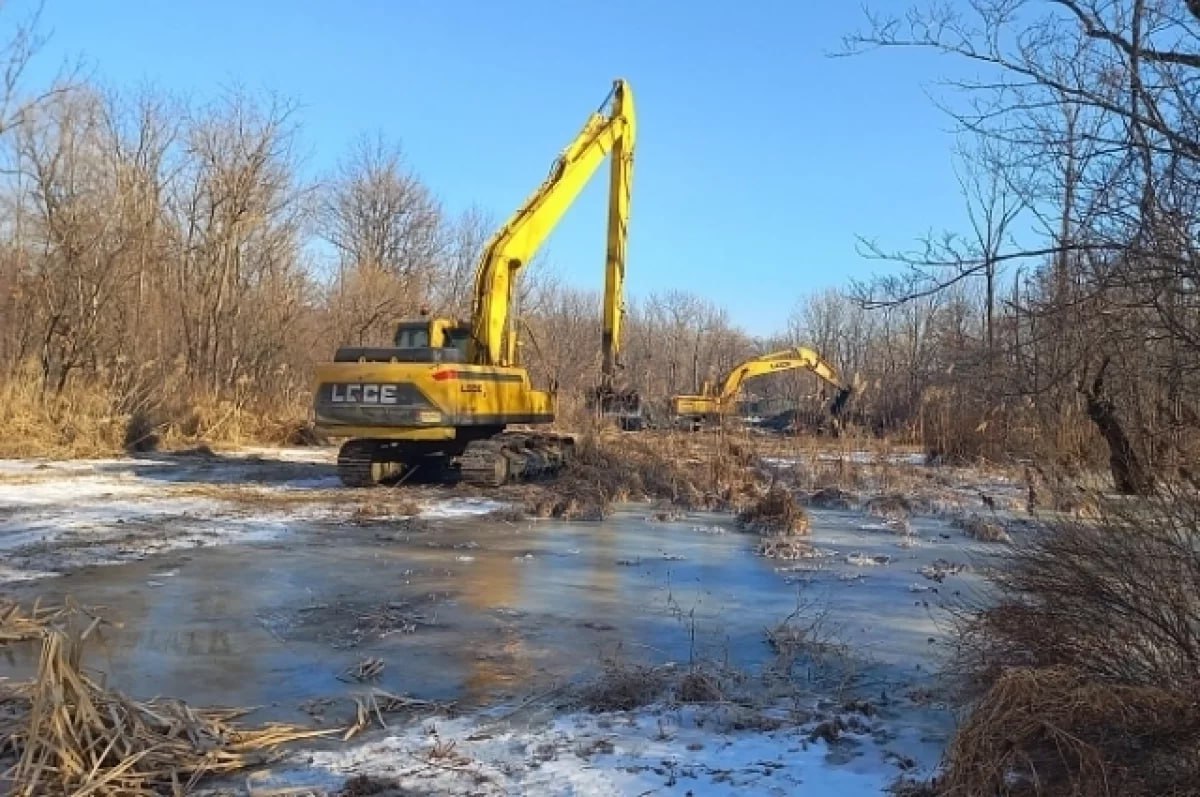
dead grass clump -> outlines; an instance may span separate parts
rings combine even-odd
[[[36,680],[25,688],[18,710],[5,717],[0,736],[7,740],[0,752],[9,752],[17,761],[2,779],[12,785],[14,797],[50,797],[54,795],[116,795],[136,797],[187,793],[204,775],[237,771],[270,760],[281,744],[317,736],[327,733],[276,724],[254,730],[237,727],[233,721],[245,712],[234,710],[197,710],[177,701],[157,700],[141,703],[102,688],[83,673],[80,650],[92,627],[82,633],[51,629],[45,635]]]
[[[406,499],[400,499],[395,501],[371,502],[366,502],[354,507],[349,516],[349,522],[358,525],[374,525],[393,518],[404,519],[410,518],[419,514],[421,509],[420,505],[413,501]]]
[[[952,521],[953,525],[960,529],[969,537],[982,542],[1001,542],[1008,543],[1012,541],[1010,536],[1005,528],[999,521],[976,515],[958,516]]]
[[[519,523],[527,520],[529,516],[525,508],[518,506],[508,506],[491,511],[485,516],[489,519],[507,523]]]
[[[1005,794],[1009,795],[1084,794],[1141,795],[1194,794],[1200,774],[1200,706],[1195,691],[1185,692],[1154,686],[1135,686],[1100,682],[1088,674],[1065,668],[1022,668],[1005,671],[994,683],[955,738],[947,755],[950,764],[940,788],[943,794]]]
[[[566,471],[554,484],[553,490],[558,499],[551,511],[553,516],[571,519],[596,519],[604,517],[612,503],[630,500],[659,499],[687,508],[702,508],[709,504],[699,486],[700,478],[666,445],[654,445],[652,441],[623,435],[618,441],[594,437],[586,438],[576,445],[576,453]]]
[[[648,519],[655,522],[666,523],[679,521],[685,518],[686,514],[682,510],[675,506],[668,504],[660,504],[653,509]]]
[[[725,701],[725,695],[718,682],[714,677],[698,669],[692,669],[687,672],[681,680],[676,690],[676,699],[682,703],[716,703]]]
[[[764,535],[787,536],[804,536],[810,532],[810,522],[807,514],[797,501],[790,490],[776,486],[760,499],[738,514],[738,522],[741,527]]]
[[[1200,613],[1200,497],[1177,494],[1153,501],[1107,503],[1098,522],[1063,522],[1014,543],[990,577],[998,594],[993,604],[961,618],[956,665],[975,707],[947,756],[953,794],[1192,794],[1200,776]]]
[[[637,665],[608,661],[601,676],[581,690],[580,701],[585,709],[594,712],[628,711],[654,703],[662,698],[669,684],[669,668]]]
[[[889,494],[891,495],[876,496],[870,499],[865,503],[864,508],[867,514],[885,519],[896,518],[906,518],[912,515],[913,505],[908,498],[899,494]]]
[[[756,555],[766,558],[790,561],[813,558],[815,554],[815,549],[807,539],[793,536],[769,536],[762,539],[755,548]]]
[[[825,487],[814,492],[805,499],[805,503],[814,508],[836,510],[847,510],[852,508],[858,500],[855,495],[837,487]]]

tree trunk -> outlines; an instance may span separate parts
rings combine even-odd
[[[1109,448],[1109,465],[1117,492],[1126,495],[1148,496],[1154,493],[1154,477],[1134,449],[1116,412],[1115,406],[1103,393],[1103,375],[1110,361],[1106,358],[1090,388],[1083,390],[1088,416],[1103,436]]]

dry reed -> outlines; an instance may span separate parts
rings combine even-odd
[[[285,743],[331,733],[272,723],[256,729],[243,728],[233,722],[247,712],[235,709],[194,709],[179,701],[158,699],[140,703],[102,687],[85,674],[81,661],[83,644],[100,620],[94,620],[84,631],[45,627],[36,681],[12,690],[4,699],[5,711],[0,717],[0,756],[15,758],[15,762],[0,778],[15,797],[149,797],[165,794],[185,795],[204,776],[238,771],[271,760]]]

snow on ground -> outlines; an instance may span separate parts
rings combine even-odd
[[[490,720],[482,715],[414,723],[380,738],[346,749],[304,752],[294,758],[294,768],[275,771],[272,782],[255,784],[259,788],[336,788],[353,776],[366,775],[420,793],[447,795],[533,795],[558,797],[657,794],[701,797],[802,794],[874,795],[883,793],[911,763],[890,754],[867,723],[854,723],[830,744],[814,735],[815,726],[733,730],[725,707],[652,707],[614,714],[570,713],[530,726]]]
[[[816,453],[811,456],[787,457],[762,457],[763,463],[775,467],[792,467],[813,462],[846,462],[865,465],[875,465],[884,464],[918,466],[926,464],[926,456],[921,453],[880,454],[876,452],[859,450],[842,453],[825,451]]]
[[[490,499],[466,497],[457,497],[431,502],[423,502],[420,517],[432,519],[461,517],[486,514],[505,508],[508,504]]]
[[[176,549],[271,540],[286,534],[296,523],[333,522],[349,517],[361,504],[346,499],[333,468],[334,452],[322,449],[250,450],[210,457],[176,456],[76,461],[32,460],[0,460],[0,584],[34,579],[67,572],[86,566],[125,562]],[[485,514],[506,506],[489,500],[417,494],[418,516],[436,519]]]

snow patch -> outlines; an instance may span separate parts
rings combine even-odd
[[[335,788],[350,777],[362,774],[399,782],[400,788],[446,795],[487,793],[572,796],[576,795],[685,794],[706,797],[729,795],[830,794],[859,795],[883,793],[899,774],[891,756],[867,734],[848,734],[832,746],[811,739],[809,730],[797,727],[764,731],[723,731],[708,711],[692,708],[669,710],[652,707],[635,712],[615,714],[570,713],[533,727],[517,727],[479,715],[415,724],[350,749],[306,752],[295,757],[296,769],[277,771],[278,785]]]
[[[490,499],[462,497],[426,502],[419,513],[420,517],[432,519],[444,519],[487,514],[508,507],[508,504]]]

